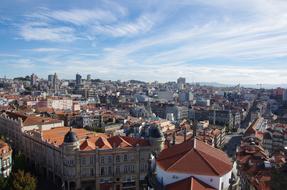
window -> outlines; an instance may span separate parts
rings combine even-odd
[[[140,171],[143,172],[144,170],[144,164],[141,164],[140,167]]]
[[[105,172],[104,171],[104,167],[101,167],[100,174],[102,176],[104,176]]]
[[[94,162],[94,159],[91,155],[90,160],[90,161],[91,166]]]
[[[120,174],[120,167],[118,166],[116,166],[116,174]]]
[[[105,162],[105,158],[103,157],[101,157],[101,164],[104,164]]]
[[[90,168],[90,176],[94,176],[94,169],[92,168]]]
[[[126,166],[128,165],[124,166],[124,173],[128,173],[128,166]]]
[[[116,161],[119,162],[120,162],[120,156],[118,154],[116,157]]]
[[[109,175],[112,175],[112,167],[108,167],[108,171]]]
[[[135,168],[134,165],[131,165],[130,168],[130,172],[134,173],[135,172]]]
[[[112,163],[112,156],[110,156],[108,157],[109,163]]]
[[[221,190],[225,189],[224,188],[224,182],[222,182],[221,185]]]
[[[86,158],[84,157],[83,156],[81,160],[82,164],[82,165],[86,165]]]
[[[124,157],[124,161],[127,161],[127,155],[125,153]]]

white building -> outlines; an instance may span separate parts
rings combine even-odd
[[[43,101],[39,101],[37,104],[37,107],[42,107],[51,108],[57,110],[73,110],[73,100],[71,99],[50,99],[50,98],[48,99]]]
[[[154,167],[156,174],[157,181],[167,190],[172,189],[180,186],[181,190],[202,189],[212,189],[225,190],[229,188],[230,184],[230,180],[232,176],[232,163],[225,153],[218,149],[214,148],[207,144],[203,142],[196,139],[191,139],[187,141],[180,144],[175,145],[162,151],[157,159],[153,161],[152,167]]]

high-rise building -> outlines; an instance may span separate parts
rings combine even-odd
[[[81,85],[82,80],[82,76],[80,74],[76,74],[76,86],[77,86]]]
[[[182,83],[180,84],[185,84],[186,83],[186,79],[182,77],[180,77],[177,79],[177,83],[179,84]]]
[[[182,77],[181,77],[177,79],[177,84],[179,89],[184,89],[186,83],[186,79]]]
[[[31,76],[30,81],[31,86],[32,86],[36,85],[37,79],[37,75],[35,75],[34,72]]]
[[[87,76],[87,81],[90,81],[91,79],[91,75],[89,73]]]
[[[55,91],[56,92],[59,88],[59,82],[57,74],[55,73],[53,77],[53,87]]]
[[[54,75],[50,74],[49,76],[48,74],[48,82],[53,83]]]

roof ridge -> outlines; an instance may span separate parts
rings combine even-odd
[[[192,190],[194,180],[193,176],[191,176],[189,177],[191,182],[190,185],[190,189]]]
[[[217,175],[220,175],[220,173],[213,167],[211,163],[209,163],[209,160],[208,162],[202,154],[201,156],[201,151],[198,151],[196,148],[195,150],[199,155],[211,168]]]
[[[165,170],[167,170],[174,166],[176,163],[184,158],[185,158],[186,154],[187,154],[192,151],[196,149],[193,148],[187,151],[178,159]]]
[[[129,145],[132,146],[132,144],[131,144],[125,140],[125,139],[120,136],[118,136],[120,139]]]
[[[163,160],[168,159],[172,157],[180,155],[185,154],[191,150],[187,150],[189,151],[184,151],[179,153],[168,156],[167,156],[163,158],[160,158],[160,157],[156,160]]]
[[[205,145],[211,149],[216,151],[219,152],[226,154],[225,152],[220,149],[216,148],[212,146],[210,146],[206,143],[202,141],[201,140],[202,144],[204,144]],[[219,159],[216,157],[212,155],[214,154],[208,154],[214,158],[216,158],[216,159],[224,162],[227,163],[225,160]],[[197,150],[203,152],[204,154],[204,152],[205,151]],[[199,139],[198,141],[200,141]]]
[[[229,165],[230,163],[223,159],[220,159],[212,154],[207,154],[210,156],[215,159],[219,161],[224,162],[224,163]],[[203,153],[206,154],[206,153],[200,150],[198,150],[198,151]]]
[[[166,159],[179,155],[185,154],[191,150],[194,149],[194,145],[192,145],[192,148],[188,150],[182,151],[181,149],[181,152],[174,154],[172,154],[163,158],[157,158],[157,160],[162,160]],[[186,144],[190,143],[188,142],[190,141],[187,141],[180,144],[177,144],[169,148],[162,151],[163,152],[167,150],[169,150],[177,146],[179,146],[185,143]],[[192,139],[189,140],[192,141]]]
[[[105,138],[101,136],[99,136],[97,140],[96,139],[95,144],[100,140],[101,140],[103,144],[111,148],[112,148],[112,146],[109,141]]]

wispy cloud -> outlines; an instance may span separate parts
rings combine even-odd
[[[97,10],[78,9],[74,9],[70,10],[63,10],[48,12],[44,15],[50,18],[65,22],[71,23],[77,25],[83,25],[94,24],[100,22],[104,23],[107,22],[113,22],[117,20],[116,16],[112,13],[110,11],[100,10],[95,9]]]
[[[50,64],[51,70],[66,68],[62,76],[81,72],[85,73],[94,72],[101,77],[111,76],[115,79],[124,79],[137,78],[147,80],[170,80],[182,75],[191,80],[200,81],[216,81],[230,83],[258,83],[257,80],[266,83],[287,81],[286,65],[287,55],[287,2],[280,0],[223,0],[203,1],[199,0],[165,1],[164,6],[161,1],[149,0],[144,2],[134,1],[130,2],[106,1],[97,2],[96,6],[52,6],[45,8],[35,8],[21,17],[19,33],[25,44],[19,49],[31,49],[28,51],[20,51],[30,58],[32,63]],[[270,62],[278,65],[282,64],[284,69],[279,69],[265,66]]]
[[[31,22],[33,23],[27,23],[20,27],[20,34],[22,38],[28,41],[34,40],[39,41],[43,41],[62,42],[70,42],[75,40],[76,38],[74,34],[74,30],[72,28],[68,27],[63,27],[59,26],[57,27],[51,26],[46,23],[35,23]]]
[[[116,37],[118,37],[132,35],[147,32],[151,29],[154,23],[150,17],[151,16],[145,15],[143,15],[137,19],[136,20],[135,22],[121,23],[123,24],[113,25],[99,25],[94,27],[94,30],[95,32]]]
[[[51,52],[66,52],[70,50],[58,48],[34,48],[32,49],[25,49],[26,51],[39,52],[44,52],[42,53]]]

